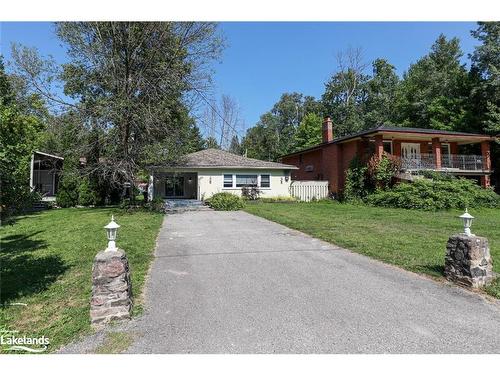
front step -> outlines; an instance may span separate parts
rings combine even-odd
[[[167,199],[165,202],[165,211],[170,213],[175,212],[193,211],[200,210],[210,210],[210,208],[204,205],[204,202],[198,200],[178,199],[180,200]]]

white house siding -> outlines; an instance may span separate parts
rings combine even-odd
[[[290,190],[291,178],[288,170],[273,169],[198,169],[191,169],[187,170],[176,170],[176,174],[191,173],[197,173],[197,198],[202,200],[206,199],[219,192],[229,192],[237,195],[241,195],[241,187],[225,188],[223,185],[224,174],[257,174],[259,177],[259,182],[262,174],[270,175],[270,188],[259,188],[262,197],[290,196]],[[153,178],[154,184],[154,197],[164,197],[165,188],[164,183],[166,174],[173,172],[163,171],[156,171]]]
[[[199,199],[206,199],[219,192],[229,192],[237,195],[241,195],[241,187],[225,188],[223,185],[223,174],[256,174],[258,175],[265,174],[270,174],[270,188],[259,188],[262,197],[290,196],[289,190],[291,181],[291,178],[287,171],[283,170],[248,169],[220,169],[218,170],[198,170],[198,184],[200,196]],[[286,181],[286,177],[288,174],[288,181]]]

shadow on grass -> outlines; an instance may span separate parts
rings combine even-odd
[[[434,264],[436,265],[418,265],[414,267],[415,271],[431,275],[441,277],[439,276],[444,276],[444,265],[438,265]]]
[[[41,232],[34,232],[26,235],[14,235],[3,237],[1,246],[0,257],[0,304],[4,304],[10,301],[23,296],[28,296],[42,291],[48,288],[62,274],[69,268],[63,261],[61,257],[56,255],[36,256],[36,251],[48,247],[45,241],[31,238]]]

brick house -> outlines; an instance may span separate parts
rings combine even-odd
[[[328,116],[323,123],[322,134],[323,142],[315,146],[286,155],[281,158],[281,162],[297,166],[298,170],[292,171],[292,180],[324,180],[329,181],[329,190],[333,193],[338,193],[343,189],[345,181],[345,173],[349,166],[352,159],[357,156],[364,160],[374,154],[381,156],[385,152],[390,153],[401,160],[401,172],[398,177],[402,179],[411,180],[417,171],[424,170],[445,171],[451,174],[476,179],[484,187],[489,187],[492,170],[490,151],[490,142],[496,138],[486,135],[428,129],[396,127],[384,125],[344,137],[334,138],[332,122]]]

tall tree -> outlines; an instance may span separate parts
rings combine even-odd
[[[302,120],[299,126],[295,135],[294,146],[296,151],[312,146],[320,144],[322,140],[322,117],[315,113],[308,113]]]
[[[326,113],[334,118],[334,132],[336,136],[341,136],[353,133],[361,130],[366,127],[363,115],[364,107],[367,96],[367,82],[369,78],[364,72],[366,68],[362,55],[362,51],[359,49],[348,49],[347,51],[339,53],[337,58],[338,72],[333,75],[325,85],[325,91],[322,97],[322,102]]]
[[[234,135],[231,140],[230,147],[229,145],[228,151],[234,154],[241,155],[241,146],[237,135]]]
[[[367,96],[364,110],[365,114],[364,118],[366,127],[371,128],[386,123],[394,123],[396,116],[395,106],[396,92],[399,79],[395,71],[395,67],[384,59],[377,59],[372,63],[373,69],[373,75],[367,83]]]
[[[59,38],[67,47],[69,62],[63,66],[60,76],[64,82],[65,94],[73,99],[73,103],[61,103],[72,108],[82,117],[81,124],[94,132],[94,143],[100,144],[99,152],[106,157],[107,163],[99,163],[94,166],[104,175],[117,183],[131,179],[140,167],[146,149],[167,147],[171,149],[162,155],[178,155],[184,146],[172,141],[176,138],[178,128],[188,129],[192,126],[186,117],[185,96],[200,93],[208,87],[211,74],[210,63],[219,56],[223,44],[215,24],[191,22],[187,23],[163,22],[72,22],[56,24],[56,32]],[[25,49],[18,49],[14,54],[19,73],[31,80],[32,88],[57,101],[41,82],[43,81],[42,68],[47,67],[44,71],[50,71],[50,64],[45,65],[33,58],[33,53]]]
[[[398,91],[397,112],[399,116],[399,122],[407,126],[423,128],[431,128],[445,130],[461,130],[466,127],[467,111],[467,101],[469,86],[467,70],[460,60],[462,53],[458,38],[447,39],[444,35],[440,35],[431,48],[431,52],[412,65],[404,76]]]

